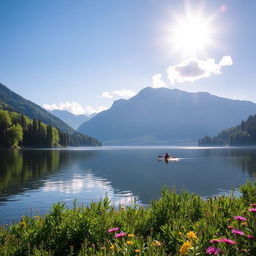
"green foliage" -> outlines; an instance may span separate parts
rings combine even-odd
[[[70,146],[83,146],[102,145],[96,139],[77,133],[70,134],[68,133],[62,132],[56,128],[46,124],[36,119],[32,120],[25,116],[21,114],[15,112],[11,112],[7,110],[0,110],[0,146],[5,147],[16,147],[20,146],[41,147],[47,147]]]
[[[232,146],[237,145],[255,145],[256,143],[256,115],[254,116],[249,116],[247,120],[246,121],[242,121],[241,124],[235,127],[227,129],[221,132],[216,136],[210,137],[212,136],[206,136],[200,139],[199,141],[199,145],[228,145]]]
[[[31,217],[24,216],[19,223],[0,227],[0,255],[10,256],[35,255],[76,255],[80,256],[99,255],[166,255],[207,255],[206,251],[209,246],[214,246],[222,250],[221,255],[235,256],[256,254],[256,244],[254,238],[256,234],[256,223],[254,210],[248,211],[251,203],[255,203],[256,189],[256,184],[248,183],[241,187],[242,196],[238,198],[231,195],[227,197],[221,196],[204,200],[198,196],[184,192],[178,194],[165,188],[162,193],[162,197],[146,208],[135,205],[124,208],[123,207],[115,208],[111,206],[108,197],[97,203],[93,202],[88,206],[78,206],[75,200],[72,208],[66,208],[63,203],[55,204],[47,215]],[[125,232],[124,236],[116,239],[116,233]],[[224,243],[224,238],[232,240],[235,244]],[[108,232],[112,227],[118,227],[119,231]],[[242,221],[236,219],[235,216],[241,216],[247,219]],[[245,233],[234,234],[233,230],[239,230]],[[215,244],[211,243],[211,239],[217,239]]]
[[[20,124],[15,124],[8,128],[7,131],[7,145],[9,146],[18,147],[19,143],[22,141],[23,137],[23,130]]]

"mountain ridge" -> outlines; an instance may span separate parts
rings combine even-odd
[[[195,93],[182,91],[178,89],[157,88],[146,87],[133,97],[128,100],[121,100],[114,102],[110,109],[100,113],[79,127],[78,131],[82,133],[86,133],[92,136],[95,136],[106,144],[122,144],[125,140],[125,144],[129,144],[129,141],[138,141],[134,144],[142,143],[147,144],[143,138],[151,138],[152,144],[178,144],[186,142],[190,143],[197,144],[198,139],[206,134],[215,134],[225,128],[233,125],[252,114],[256,113],[256,104],[249,101],[234,100],[212,95],[207,92],[199,92]]]
[[[58,118],[54,116],[37,104],[29,100],[28,100],[11,90],[6,86],[1,83],[0,84],[0,101],[8,105],[13,108],[16,112],[27,115],[29,118],[33,119],[37,119],[42,121],[49,125],[51,125],[65,132],[69,132],[71,133],[75,132],[74,129]]]
[[[82,123],[89,120],[89,117],[86,115],[75,115],[68,111],[64,110],[51,110],[53,111],[49,111],[49,113],[55,116],[63,121],[71,127],[76,130]]]

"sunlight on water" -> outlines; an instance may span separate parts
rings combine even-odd
[[[166,184],[171,190],[174,186],[178,192],[184,189],[200,195],[204,198],[211,196],[227,195],[234,189],[235,195],[239,195],[238,186],[245,183],[248,179],[255,180],[256,174],[256,148],[222,148],[178,147],[171,146],[161,147],[154,146],[150,147],[86,147],[82,148],[18,150],[2,150],[0,156],[0,223],[10,222],[14,219],[19,220],[20,216],[27,213],[32,214],[44,214],[51,208],[52,204],[61,201],[71,207],[75,199],[81,204],[86,205],[93,201],[99,201],[107,195],[114,206],[133,204],[137,203],[147,205],[153,200],[159,198],[162,189]],[[167,153],[176,157],[180,161],[160,162],[158,156]]]

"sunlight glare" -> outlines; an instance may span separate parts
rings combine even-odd
[[[198,54],[206,51],[209,46],[213,43],[213,33],[214,31],[211,25],[211,18],[204,17],[199,14],[194,14],[190,13],[183,17],[179,16],[171,29],[171,39],[174,50],[179,52],[189,57],[194,57]]]

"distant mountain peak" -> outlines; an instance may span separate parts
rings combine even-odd
[[[233,100],[212,95],[206,92],[188,92],[177,89],[146,87],[133,97],[127,100],[120,100],[115,102],[110,109],[99,114],[94,118],[81,125],[77,131],[99,138],[105,144],[127,144],[136,142],[137,144],[146,143],[145,138],[151,138],[150,143],[160,144],[158,145],[169,144],[192,143],[197,144],[197,140],[206,134],[213,135],[225,128],[236,124],[250,115],[256,113],[256,104],[246,101]]]

